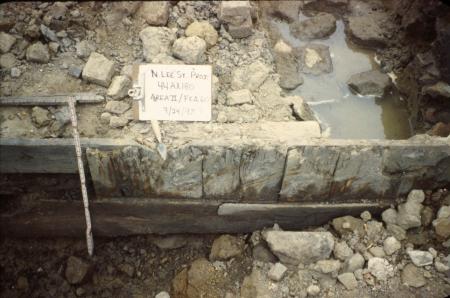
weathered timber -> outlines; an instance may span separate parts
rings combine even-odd
[[[378,214],[388,205],[384,203],[335,204],[331,205],[323,204],[280,203],[260,204],[223,204],[215,201],[127,198],[108,198],[107,200],[93,201],[90,206],[93,219],[93,233],[97,236],[120,236],[155,233],[160,234],[183,233],[246,233],[278,224],[284,229],[299,229],[311,226],[321,225],[336,217],[344,215],[357,215],[366,209],[374,214]],[[26,202],[18,212],[6,212],[0,215],[1,234],[5,236],[26,237],[52,237],[65,236],[82,237],[85,226],[81,201],[38,201],[31,204],[27,207]]]
[[[23,96],[11,96],[7,97],[1,96],[0,99],[0,106],[37,106],[44,105],[42,106],[59,105],[66,105],[68,102],[68,98],[72,97],[76,99],[77,103],[99,103],[104,101],[104,96],[94,93],[85,93],[78,93],[47,95]]]
[[[0,138],[0,173],[63,173],[67,174],[78,173],[77,164],[73,139],[34,139],[12,138]],[[87,147],[92,148],[99,148],[103,150],[109,150],[118,149],[124,146],[137,145],[137,143],[130,141],[110,139],[97,139],[81,139],[81,143],[83,150]]]
[[[407,140],[401,141],[373,140],[341,140],[306,138],[291,144],[277,142],[275,133],[272,142],[240,138],[234,140],[217,138],[198,140],[175,139],[168,147],[167,160],[162,160],[155,147],[140,145],[130,140],[90,139],[82,143],[83,147],[89,147],[86,153],[93,184],[98,197],[157,197],[223,200],[231,202],[252,201],[304,201],[317,202],[330,201],[349,202],[378,199],[392,199],[405,194],[413,188],[433,188],[450,186],[450,146],[446,139]],[[1,139],[0,144],[0,173],[76,173],[76,164],[71,140],[58,139],[44,140]]]

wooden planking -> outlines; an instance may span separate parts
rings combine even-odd
[[[0,138],[0,173],[78,173],[74,144],[72,139],[31,139],[9,138]],[[109,149],[118,148],[129,145],[136,145],[135,141],[108,139],[97,139],[82,139],[81,144],[84,150],[87,147],[109,150]]]
[[[253,211],[252,204],[233,204],[233,209],[238,210],[242,207],[242,212],[235,212],[219,215],[218,210],[222,207],[220,202],[211,202],[196,200],[139,199],[127,198],[125,199],[110,199],[91,202],[90,207],[92,215],[94,236],[120,236],[155,233],[160,234],[183,233],[246,233],[272,226],[276,223],[286,230],[293,230],[313,226],[322,225],[334,218],[345,215],[351,215],[358,216],[362,211],[367,210],[374,214],[379,214],[387,205],[383,203],[355,204],[308,204],[292,203],[286,204],[274,203],[264,204],[264,208],[259,204],[255,204]],[[66,236],[83,237],[85,225],[83,209],[81,201],[38,201],[29,206],[23,205],[15,212],[6,212],[0,215],[1,234],[5,236],[26,237],[57,237]],[[222,206],[231,207],[227,204]]]
[[[85,93],[58,94],[52,95],[47,95],[25,96],[18,96],[0,97],[0,106],[19,106],[56,105],[63,105],[67,104],[68,98],[71,97],[75,97],[78,103],[100,103],[104,101],[104,96],[94,93],[89,93],[87,92]]]

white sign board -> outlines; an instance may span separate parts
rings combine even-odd
[[[185,121],[211,121],[212,70],[210,65],[171,65],[145,64],[139,66],[138,81],[138,85],[144,90],[144,97],[143,101],[139,101],[139,120],[162,120]]]

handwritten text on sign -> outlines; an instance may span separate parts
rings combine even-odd
[[[145,103],[139,102],[139,120],[164,120],[187,121],[211,121],[211,66],[207,65],[168,65],[146,64],[139,67],[139,85],[144,88]]]

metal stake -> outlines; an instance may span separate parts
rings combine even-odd
[[[69,108],[71,115],[71,122],[73,130],[73,134],[76,152],[78,168],[80,177],[81,187],[84,209],[86,224],[86,239],[88,252],[91,257],[93,255],[94,245],[92,232],[91,219],[89,208],[89,203],[86,185],[85,173],[84,168],[82,157],[82,153],[79,135],[77,125],[77,119],[75,106],[76,102],[76,98],[70,97],[68,101]]]

